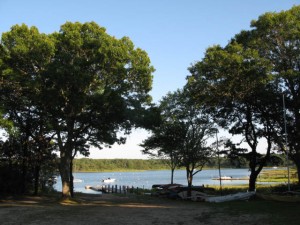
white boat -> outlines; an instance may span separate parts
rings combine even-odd
[[[73,179],[74,184],[75,183],[80,183],[84,181],[81,179],[75,179],[77,178]]]
[[[247,200],[251,197],[255,195],[255,191],[251,191],[253,192],[239,192],[235,194],[231,194],[223,196],[217,196],[207,197],[203,197],[206,202],[215,202],[215,203],[231,201],[240,200]]]
[[[219,179],[224,180],[230,180],[234,179],[230,176],[220,176],[222,177],[214,178],[212,179],[215,180],[221,180]]]
[[[106,178],[108,179],[103,179],[102,182],[107,183],[112,183],[116,181],[116,179],[112,178]]]
[[[87,185],[86,187],[85,185],[85,189],[89,189],[99,192],[102,196],[103,191],[102,193],[103,189],[103,186],[91,186]]]

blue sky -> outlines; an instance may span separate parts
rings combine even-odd
[[[241,31],[250,29],[250,22],[266,12],[279,12],[300,4],[300,0],[147,0],[30,0],[0,0],[0,33],[8,31],[12,25],[25,23],[29,26],[36,26],[40,32],[49,33],[59,30],[60,26],[67,21],[76,22],[88,22],[93,21],[106,28],[107,33],[118,38],[127,36],[134,42],[135,46],[144,49],[148,54],[155,69],[153,84],[153,88],[151,92],[154,102],[158,102],[167,92],[183,87],[185,79],[188,74],[187,68],[193,63],[200,60],[208,47],[217,44],[224,46],[233,36]],[[147,136],[147,132],[138,129],[128,139],[128,143],[124,146],[115,146],[111,149],[99,151],[92,150],[91,158],[145,158],[140,154],[138,144]]]

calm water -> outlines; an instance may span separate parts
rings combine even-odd
[[[109,178],[114,178],[117,180],[112,185],[122,185],[131,186],[148,189],[152,189],[151,188],[153,184],[165,184],[170,183],[171,172],[168,170],[164,170],[160,171],[154,171],[132,172],[112,172],[90,173],[74,173],[74,179],[80,179],[84,182],[74,183],[75,191],[79,192],[88,193],[98,193],[92,190],[85,189],[86,185],[92,186],[103,185],[102,179]],[[212,180],[212,178],[219,177],[219,170],[203,170],[195,175],[193,181],[193,185],[219,185],[219,180]],[[222,176],[231,176],[234,178],[240,178],[245,177],[250,175],[248,169],[221,169]],[[174,174],[174,183],[178,183],[180,184],[187,185],[185,170],[176,170]],[[228,184],[232,185],[247,184],[249,180],[234,180],[232,181],[222,181],[223,186],[224,185]],[[58,181],[54,188],[57,190],[61,191],[61,181],[59,176]]]

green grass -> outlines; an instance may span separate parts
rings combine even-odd
[[[299,207],[299,203],[275,202],[268,201],[264,200],[255,199],[248,201],[239,201],[229,202],[214,204],[213,207],[219,211],[223,213],[235,215],[240,215],[249,214],[254,216],[257,215],[267,215],[266,222],[272,225],[286,225],[284,224],[293,225],[299,225],[300,218]]]
[[[280,202],[263,200],[255,198],[248,201],[238,201],[219,203],[210,205],[217,211],[217,213],[242,216],[246,214],[256,216],[262,216],[263,220],[261,224],[267,223],[273,225],[299,225],[300,217],[299,211],[300,207],[299,203],[291,202]],[[256,185],[257,191],[261,193],[284,192],[287,191],[287,184],[282,184],[276,183],[273,185]],[[248,190],[248,184],[244,184],[246,185],[232,186],[227,185],[222,187],[222,194],[224,195],[241,191],[244,192]],[[291,190],[299,190],[300,186],[296,183],[291,183]],[[215,194],[220,195],[220,190],[219,186],[212,186],[216,189]]]
[[[257,181],[260,182],[281,182],[279,183],[287,182],[288,177],[287,170],[277,169],[279,170],[263,170],[259,175]],[[290,172],[290,181],[292,182],[296,182],[297,180],[296,170],[295,169],[291,169]]]

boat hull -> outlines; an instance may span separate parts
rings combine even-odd
[[[103,179],[102,182],[105,183],[112,183],[116,181],[116,179],[115,179],[109,178],[111,179]]]
[[[247,200],[251,197],[255,195],[255,192],[238,192],[240,193],[233,194],[222,196],[204,197],[204,200],[207,202],[215,202],[215,203],[231,201],[242,200]]]

